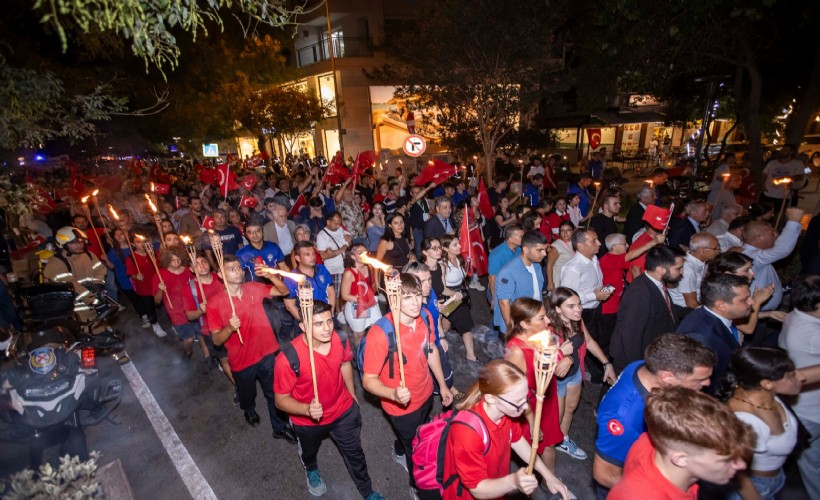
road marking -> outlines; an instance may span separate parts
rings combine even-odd
[[[122,370],[129,382],[155,431],[191,495],[195,499],[217,500],[216,495],[185,447],[138,371],[132,361],[121,366]]]

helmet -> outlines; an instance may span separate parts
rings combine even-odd
[[[55,235],[55,240],[57,245],[62,249],[68,243],[75,241],[78,239],[88,240],[87,236],[85,232],[74,227],[66,226],[67,227],[60,228]]]

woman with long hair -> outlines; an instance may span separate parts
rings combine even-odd
[[[387,216],[385,231],[378,244],[376,251],[376,259],[397,269],[401,269],[405,265],[411,260],[416,260],[412,252],[412,246],[407,237],[405,220],[403,215],[399,213],[394,213]]]
[[[156,272],[153,265],[142,244],[133,244],[133,254],[129,258],[125,259],[126,273],[131,279],[135,295],[129,297],[136,299],[138,304],[135,308],[141,315],[143,320],[142,328],[152,328],[154,333],[158,337],[165,337],[167,334],[158,322],[156,307],[152,289],[152,285]],[[120,231],[119,240],[115,231],[115,247],[125,245],[126,249],[128,245],[124,232]]]
[[[560,428],[564,436],[563,442],[557,446],[558,450],[566,453],[575,459],[582,460],[587,459],[587,454],[568,437],[574,414],[580,400],[584,370],[585,353],[589,352],[597,358],[604,367],[604,382],[615,383],[616,377],[613,366],[595,340],[592,338],[582,320],[582,309],[579,295],[572,289],[564,287],[557,287],[550,296],[550,309],[548,314],[553,330],[563,344],[571,346],[571,354],[559,362],[555,373],[557,380]]]
[[[510,211],[510,200],[505,196],[501,196],[495,208],[495,212],[493,218],[487,220],[485,227],[486,231],[485,234],[488,240],[489,248],[492,249],[504,242],[504,229],[510,224],[517,221],[517,217]]]
[[[341,283],[341,297],[345,302],[343,311],[346,322],[353,332],[353,345],[357,346],[370,326],[383,316],[382,315],[375,297],[373,274],[369,266],[363,263],[361,257],[366,251],[364,245],[354,243],[344,254],[344,271]],[[357,308],[366,307],[363,311]]]
[[[558,236],[549,247],[547,261],[547,273],[546,271],[548,290],[552,291],[560,285],[560,278],[561,270],[565,264],[571,260],[575,253],[572,244],[572,237],[574,233],[575,227],[572,222],[566,220],[562,220],[559,225],[559,232]]]
[[[368,243],[367,250],[372,253],[376,252],[380,241],[385,232],[386,227],[385,212],[385,208],[383,204],[379,202],[373,204],[371,211],[371,215],[366,224],[367,239]]]
[[[579,207],[581,199],[579,194],[575,193],[567,195],[567,207],[566,209],[570,220],[575,227],[579,227],[580,223],[585,219],[582,215],[580,207]]]
[[[787,313],[783,311],[760,311],[763,306],[773,294],[775,284],[771,284],[765,287],[754,289],[752,293],[753,304],[749,316],[738,320],[734,322],[739,331],[745,335],[750,335],[754,334],[759,320],[769,318],[780,322],[784,321]],[[753,269],[753,259],[740,252],[730,251],[719,255],[708,264],[706,276],[722,273],[731,274],[745,278],[751,286],[755,276]]]
[[[531,429],[534,424],[535,392],[536,387],[534,361],[535,352],[528,341],[531,336],[546,330],[550,331],[550,321],[542,303],[531,298],[522,297],[513,301],[510,307],[511,326],[505,338],[506,344],[505,359],[520,369],[526,376],[530,390],[529,401],[530,406],[521,422],[525,438],[531,443]],[[555,447],[564,441],[560,426],[556,379],[553,377],[546,391],[541,418],[539,425],[542,435],[537,452],[549,470],[554,471],[556,458]],[[559,354],[559,358],[570,355],[569,346],[562,346],[563,351]]]
[[[435,270],[431,269],[431,275],[433,282],[433,288],[440,300],[451,300],[460,301],[455,309],[446,313],[442,313],[456,331],[462,338],[465,348],[467,361],[476,364],[480,364],[475,354],[472,331],[474,323],[471,313],[469,295],[466,284],[467,273],[464,266],[459,239],[456,235],[444,235],[439,242],[442,249],[442,256]]]
[[[496,358],[480,368],[478,380],[469,390],[465,400],[457,406],[461,411],[471,411],[481,419],[481,423],[487,431],[489,448],[486,453],[481,431],[466,425],[453,425],[447,435],[444,466],[444,481],[452,478],[443,495],[444,500],[464,500],[476,498],[501,498],[518,491],[530,496],[538,486],[537,477],[526,474],[526,467],[510,473],[511,450],[524,462],[528,462],[531,448],[516,420],[527,409],[530,391],[526,377],[514,364]],[[536,458],[535,469],[543,478],[546,488],[566,500],[568,496],[567,488],[546,466],[540,459]]]
[[[740,481],[739,496],[734,498],[760,498],[764,500],[774,499],[785,484],[785,477],[782,467],[797,443],[798,423],[796,416],[783,403],[777,395],[798,395],[805,377],[795,370],[795,366],[786,352],[778,348],[744,346],[733,354],[723,389],[722,398],[739,419],[752,427],[757,435],[757,443],[753,460],[748,472],[739,476]]]

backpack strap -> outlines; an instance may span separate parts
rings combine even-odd
[[[287,342],[281,343],[280,348],[281,352],[285,355],[285,357],[288,361],[291,368],[296,376],[297,380],[300,376],[300,362],[297,351],[291,343],[299,338],[297,335],[297,337]]]
[[[190,288],[193,299],[198,310],[200,306],[200,302],[197,296],[197,291],[195,283],[195,279],[190,279],[188,283]],[[198,323],[202,326],[204,321],[203,321],[202,315],[198,318]]]
[[[456,413],[452,416],[449,425],[460,424],[469,427],[481,437],[484,448],[483,455],[486,456],[490,448],[490,438],[489,431],[480,416],[472,410],[463,410]],[[442,490],[445,490],[455,482],[459,480],[459,497],[462,487],[457,474],[454,474],[445,479],[443,478],[444,468],[443,462],[438,469],[441,476],[436,478],[442,486]],[[438,457],[444,457],[446,445],[443,438],[440,444]]]

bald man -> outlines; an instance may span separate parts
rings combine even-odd
[[[694,309],[700,306],[700,287],[708,262],[718,256],[721,252],[717,238],[712,234],[705,232],[698,232],[690,238],[689,250],[684,259],[683,278],[675,287],[668,287],[668,291],[671,301],[679,306]]]
[[[760,221],[751,221],[743,228],[743,245],[742,252],[754,260],[753,267],[755,277],[751,285],[752,291],[774,284],[774,292],[772,296],[762,307],[761,311],[770,311],[776,309],[780,304],[783,295],[782,284],[773,264],[791,254],[795,246],[801,231],[800,221],[804,213],[802,209],[791,207],[785,211],[787,222],[781,233],[778,237],[776,230],[769,223]]]

